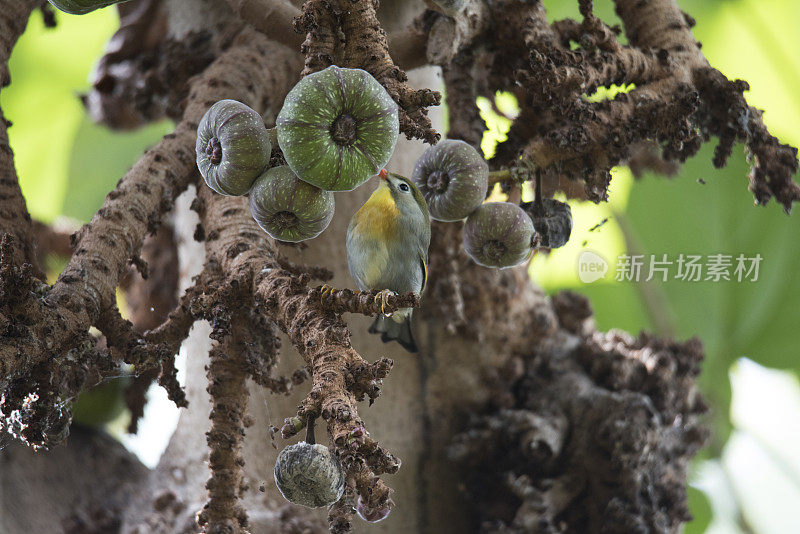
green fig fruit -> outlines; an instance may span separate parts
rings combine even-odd
[[[222,100],[211,106],[198,125],[196,145],[197,166],[208,186],[218,193],[231,196],[240,196],[247,193],[255,180],[269,164],[271,149],[269,134],[260,115],[254,110],[236,100]]]
[[[288,166],[280,166],[269,169],[256,180],[250,192],[250,202],[251,214],[262,229],[275,239],[288,242],[297,242],[314,238],[327,228],[334,214],[334,199],[332,193],[318,188],[299,179]]]
[[[516,204],[505,202],[492,202],[483,204],[468,217],[463,229],[463,246],[470,257],[478,264],[487,267],[504,268],[518,265],[530,258],[535,233],[534,226],[529,216]]]
[[[431,217],[437,220],[450,222],[460,220],[470,215],[485,199],[488,189],[488,165],[482,156],[469,144],[460,140],[444,140],[426,150],[418,160],[413,171],[412,178],[427,201]]]
[[[109,6],[114,4],[121,3],[128,0],[49,0],[50,4],[62,11],[71,14],[75,14],[79,15],[88,13],[97,9]]]
[[[389,161],[398,138],[399,129],[398,106],[382,85],[364,70],[332,66],[304,77],[288,94],[276,122],[278,143],[288,164],[300,179],[327,191],[347,191],[355,189],[380,171]]]

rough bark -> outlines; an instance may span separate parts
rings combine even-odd
[[[68,534],[98,534],[118,531],[122,511],[147,477],[147,469],[139,463],[138,459],[111,437],[93,430],[76,428],[72,431],[68,445],[54,449],[47,454],[39,454],[28,448],[16,443],[8,446],[0,456],[0,531],[11,534],[41,532],[64,532]]]

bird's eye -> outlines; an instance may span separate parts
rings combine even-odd
[[[409,187],[406,183],[402,183],[398,185],[400,190],[405,192],[409,191]]]

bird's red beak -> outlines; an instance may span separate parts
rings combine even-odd
[[[378,174],[379,178],[385,181],[388,181],[388,173],[386,169],[382,169]]]

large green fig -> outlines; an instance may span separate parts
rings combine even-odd
[[[444,140],[426,150],[417,162],[413,172],[412,178],[426,199],[429,207],[431,218],[442,221],[458,221],[470,215],[485,199],[488,188],[488,165],[481,155],[468,143],[458,140]]]
[[[385,166],[393,152],[399,133],[398,106],[380,83],[364,70],[332,66],[303,78],[288,94],[276,122],[278,142],[288,165],[302,180],[328,191],[349,191],[361,185]]]
[[[494,202],[483,204],[469,216],[463,229],[463,245],[469,256],[481,266],[502,268],[515,266],[527,260],[531,254],[535,230],[530,218],[518,205],[506,202]]]
[[[256,111],[235,100],[221,100],[210,107],[198,125],[196,145],[197,166],[209,187],[222,195],[239,196],[247,193],[255,180],[269,164],[271,149],[269,135],[261,117]]]
[[[334,200],[332,192],[322,190],[299,179],[288,166],[280,166],[269,169],[256,180],[250,192],[250,205],[252,215],[261,228],[274,238],[281,241],[296,242],[314,238],[327,228],[334,214]]]
[[[48,0],[52,5],[62,11],[71,14],[85,14],[100,8],[106,7],[114,4],[121,3],[128,0]]]

